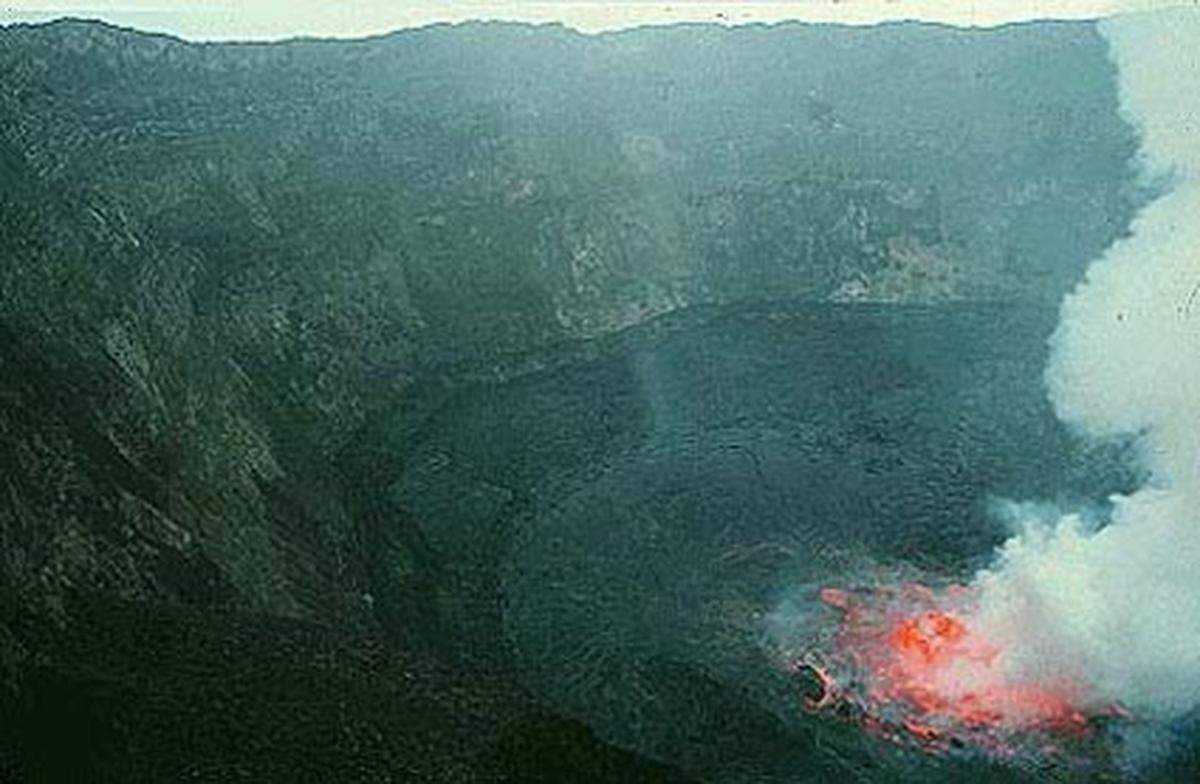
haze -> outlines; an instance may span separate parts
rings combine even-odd
[[[120,26],[170,34],[192,40],[275,40],[296,37],[360,37],[385,33],[394,29],[481,19],[561,24],[587,33],[652,24],[707,22],[730,25],[796,20],[856,24],[912,19],[964,26],[991,26],[1031,19],[1089,19],[1125,12],[1184,5],[1177,0],[1040,0],[976,2],[957,0],[863,0],[839,3],[832,0],[718,2],[690,1],[665,3],[642,0],[546,0],[542,2],[450,2],[392,3],[379,1],[329,3],[316,0],[266,0],[255,3],[109,0],[86,2],[18,0],[0,8],[0,23],[43,22],[66,16],[102,20]]]

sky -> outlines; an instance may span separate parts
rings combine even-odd
[[[398,0],[81,0],[0,0],[0,23],[41,22],[65,16],[101,19],[117,25],[172,34],[189,40],[274,40],[302,36],[327,37],[359,37],[380,34],[401,28],[478,19],[560,23],[587,33],[650,24],[705,21],[729,25],[794,19],[867,25],[885,20],[916,19],[966,26],[990,26],[1016,21],[1045,18],[1096,18],[1124,12],[1183,5],[1196,5],[1200,0],[744,0],[720,2],[709,0],[521,0],[424,0],[415,3]]]

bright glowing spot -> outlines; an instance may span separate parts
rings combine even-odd
[[[804,701],[809,710],[840,709],[842,715],[853,715],[866,729],[893,739],[915,741],[929,748],[942,748],[952,743],[969,744],[998,753],[1009,753],[1019,738],[1086,735],[1097,716],[1126,715],[1119,706],[1097,704],[1086,685],[1065,679],[1042,680],[1014,675],[1005,665],[1005,651],[972,626],[976,592],[958,585],[937,592],[916,583],[899,587],[852,591],[829,588],[820,591],[821,600],[841,615],[832,651],[819,662],[808,662],[808,669],[820,685],[821,696]]]

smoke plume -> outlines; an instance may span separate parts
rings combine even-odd
[[[1166,193],[1141,211],[1130,232],[1090,266],[1085,279],[1063,304],[1045,380],[1058,417],[1090,438],[1134,437],[1148,480],[1132,495],[1114,497],[1111,518],[1099,529],[1067,513],[1050,526],[1032,521],[1003,547],[994,566],[976,577],[981,602],[977,624],[1007,652],[1004,667],[1016,678],[1072,678],[1088,684],[1096,703],[1119,701],[1141,715],[1171,719],[1200,704],[1200,11],[1184,10],[1113,18],[1100,24],[1119,72],[1122,109],[1141,134],[1140,165],[1143,175],[1163,185]]]

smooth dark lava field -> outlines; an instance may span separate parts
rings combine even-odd
[[[962,775],[962,768],[913,750],[875,761],[868,741],[821,740],[838,725],[805,712],[800,682],[769,653],[767,619],[788,590],[872,577],[864,568],[913,563],[928,577],[969,576],[1009,534],[988,506],[999,497],[1097,497],[1135,482],[1119,447],[1083,449],[1052,416],[1040,378],[1054,310],[1000,305],[926,307],[777,303],[670,316],[625,333],[598,357],[512,383],[472,387],[447,400],[414,437],[416,469],[395,489],[402,504],[436,506],[448,522],[430,544],[457,553],[466,523],[500,511],[509,496],[525,500],[505,526],[514,538],[502,575],[503,623],[522,681],[562,712],[587,722],[615,744],[679,762],[715,781],[792,781],[835,774],[850,754],[860,775]]]

